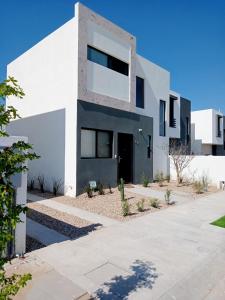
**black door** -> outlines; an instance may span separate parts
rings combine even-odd
[[[126,183],[131,183],[133,179],[133,135],[130,134],[118,133],[118,182],[122,177]]]

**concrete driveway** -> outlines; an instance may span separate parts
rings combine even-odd
[[[78,240],[61,242],[33,252],[31,256],[49,265],[54,271],[89,293],[94,295],[99,299],[148,299],[161,299],[198,300],[202,299],[213,300],[225,300],[225,230],[211,225],[209,223],[225,214],[225,192],[219,192],[204,198],[167,209],[122,223],[116,224],[95,232]]]

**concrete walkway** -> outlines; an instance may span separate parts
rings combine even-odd
[[[40,224],[28,218],[27,219],[26,227],[27,232],[27,236],[28,235],[42,243],[42,244],[47,246],[56,243],[60,243],[67,240],[71,240],[66,236],[58,232]]]
[[[118,224],[120,222],[119,221],[100,215],[95,213],[89,212],[85,210],[71,206],[72,205],[66,205],[58,202],[51,199],[48,199],[42,198],[36,195],[30,194],[28,192],[28,200],[33,201],[46,206],[53,209],[57,210],[61,212],[67,213],[74,216],[84,219],[92,223],[96,224],[100,224],[106,227]]]
[[[96,295],[98,299],[117,299],[154,300],[158,299],[165,300],[193,300],[212,299],[225,300],[225,229],[210,225],[211,222],[225,214],[225,192],[220,192],[200,199],[147,215],[97,231],[92,235],[86,236],[77,240],[55,244],[31,253],[31,255],[45,261],[63,276],[90,293]]]

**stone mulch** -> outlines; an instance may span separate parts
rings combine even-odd
[[[93,224],[88,221],[72,215],[65,213],[59,211],[40,204],[36,202],[31,202],[27,205],[29,209],[26,216],[36,222],[56,231],[73,239],[77,238],[97,229],[102,226],[99,224]]]
[[[121,204],[120,193],[117,188],[112,188],[112,195],[107,188],[104,195],[99,195],[95,191],[93,198],[88,198],[86,193],[82,194],[75,198],[71,197],[67,197],[65,196],[54,198],[54,201],[86,210],[95,213],[109,217],[121,221],[126,221],[139,216],[146,214],[155,212],[159,210],[159,209],[163,209],[168,207],[163,200],[160,203],[160,208],[154,208],[150,206],[150,198],[139,195],[126,190],[125,193],[126,198],[130,206],[130,214],[123,218]],[[145,199],[144,212],[139,212],[137,209],[137,204],[141,199]]]
[[[27,235],[26,238],[26,253],[29,252],[45,247],[45,245],[44,245],[35,239]]]

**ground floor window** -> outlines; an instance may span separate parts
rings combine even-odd
[[[113,134],[111,131],[107,131],[91,129],[82,128],[81,131],[81,158],[112,158],[112,148]]]

